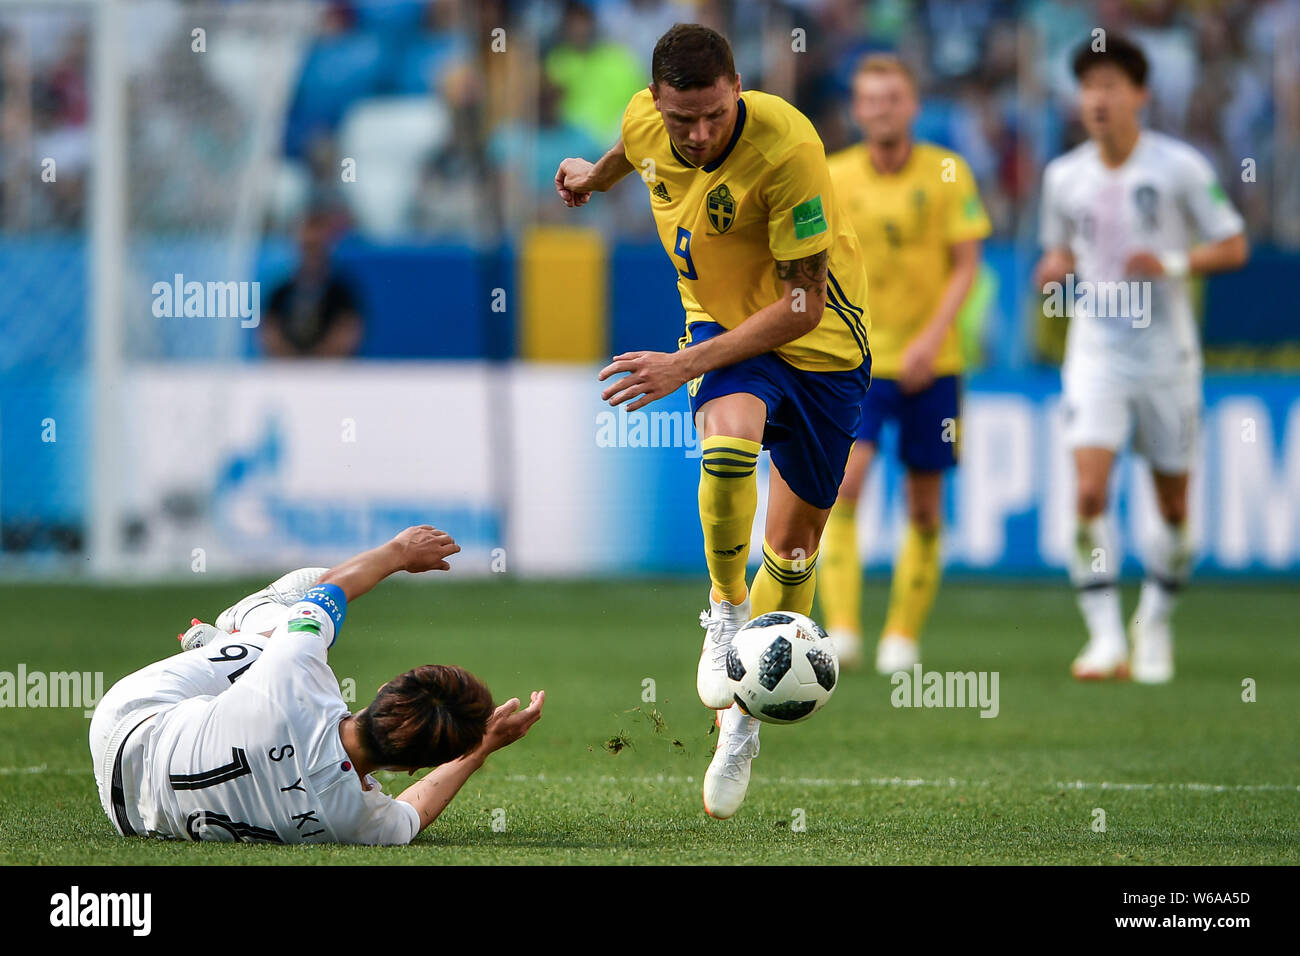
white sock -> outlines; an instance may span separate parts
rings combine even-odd
[[[1117,648],[1126,646],[1119,592],[1116,582],[1121,556],[1105,515],[1078,524],[1075,545],[1070,567],[1071,580],[1076,589],[1077,601],[1092,641]]]
[[[1116,586],[1082,589],[1077,592],[1077,602],[1084,618],[1091,641],[1097,644],[1117,649],[1123,649],[1126,645],[1119,592]]]
[[[1160,623],[1167,622],[1171,616],[1176,600],[1176,594],[1154,580],[1147,579],[1143,583],[1135,619],[1139,622],[1153,622]]]
[[[1187,580],[1191,558],[1185,523],[1173,524],[1161,521],[1148,549],[1147,576],[1142,588],[1137,614],[1139,621],[1167,621],[1171,615],[1179,592]]]
[[[745,714],[738,705],[734,704],[721,713],[720,721],[722,725],[721,729],[723,733],[732,733],[757,734],[761,726],[761,722],[756,718]]]

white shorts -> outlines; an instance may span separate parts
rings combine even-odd
[[[1146,459],[1154,471],[1163,474],[1182,474],[1190,471],[1196,454],[1203,400],[1200,378],[1182,378],[1171,380],[1129,381],[1067,368],[1063,373],[1063,406],[1066,444],[1069,448],[1100,447],[1120,452],[1131,439],[1133,451]]]
[[[144,760],[150,735],[156,732],[165,714],[183,702],[198,698],[210,699],[229,689],[235,677],[260,656],[266,641],[258,635],[272,631],[288,616],[291,605],[325,572],[324,568],[308,568],[290,572],[269,587],[274,594],[255,592],[224,613],[240,631],[228,637],[220,636],[208,647],[176,654],[124,677],[111,687],[96,707],[89,730],[89,745],[102,808],[122,835],[144,832],[138,808],[145,775]]]
[[[102,808],[122,836],[145,832],[138,806],[146,774],[144,764],[149,736],[157,730],[160,718],[182,702],[198,698],[211,699],[231,687],[231,675],[246,668],[260,656],[264,643],[259,637],[257,644],[234,636],[203,648],[177,654],[123,677],[108,690],[95,709],[89,732],[89,745]]]

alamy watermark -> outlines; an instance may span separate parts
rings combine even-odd
[[[0,671],[0,708],[61,708],[82,709],[85,717],[90,718],[104,694],[104,672],[57,672],[29,671],[24,663],[19,663],[16,672]]]
[[[54,893],[50,899],[50,925],[57,928],[110,927],[129,928],[136,937],[151,935],[152,894],[148,892],[83,892],[79,886],[73,885],[67,893]]]
[[[1046,298],[1043,304],[1044,316],[1073,318],[1077,314],[1103,318],[1130,319],[1134,328],[1145,328],[1150,325],[1152,285],[1148,280],[1100,281],[1076,280],[1073,273],[1067,273],[1064,283],[1056,281],[1047,282],[1042,290]]]
[[[152,313],[157,318],[239,318],[242,328],[255,328],[260,324],[261,310],[260,282],[254,281],[186,281],[183,274],[175,273],[171,281],[158,281],[151,286],[153,296]]]
[[[891,694],[891,704],[896,708],[912,707],[937,708],[980,708],[980,718],[995,718],[999,712],[999,672],[923,672],[919,662],[909,671],[898,671],[891,676],[891,683],[894,688]]]
[[[620,406],[615,410],[600,411],[596,416],[595,444],[601,448],[683,448],[687,459],[702,457],[698,436],[689,413],[684,411],[653,411],[639,410],[628,412],[625,407]]]

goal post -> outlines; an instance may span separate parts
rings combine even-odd
[[[123,291],[124,257],[127,241],[125,160],[126,156],[125,70],[123,60],[124,23],[121,0],[97,0],[92,11],[91,118],[94,161],[90,186],[90,276],[87,314],[90,318],[91,359],[90,380],[92,430],[86,543],[91,574],[101,578],[109,576],[117,566],[122,550],[121,478],[119,461],[122,451],[122,386],[124,378]]]

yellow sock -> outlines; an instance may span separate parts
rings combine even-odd
[[[792,611],[807,615],[811,614],[816,584],[816,566],[818,554],[815,550],[809,557],[788,559],[779,557],[765,541],[763,551],[763,563],[756,575],[752,591],[752,613],[755,617],[761,614],[781,610]]]
[[[862,569],[858,554],[856,524],[856,501],[846,500],[837,502],[830,514],[821,541],[818,598],[826,627],[830,630],[860,634],[860,611],[862,580]]]
[[[909,522],[897,559],[893,574],[889,606],[883,634],[893,634],[918,639],[936,594],[940,577],[940,534],[938,529],[925,533]]]
[[[699,507],[706,559],[715,597],[737,605],[746,597],[745,574],[750,540],[757,503],[756,465],[761,446],[758,442],[722,436],[713,436],[703,440],[699,494]]]

